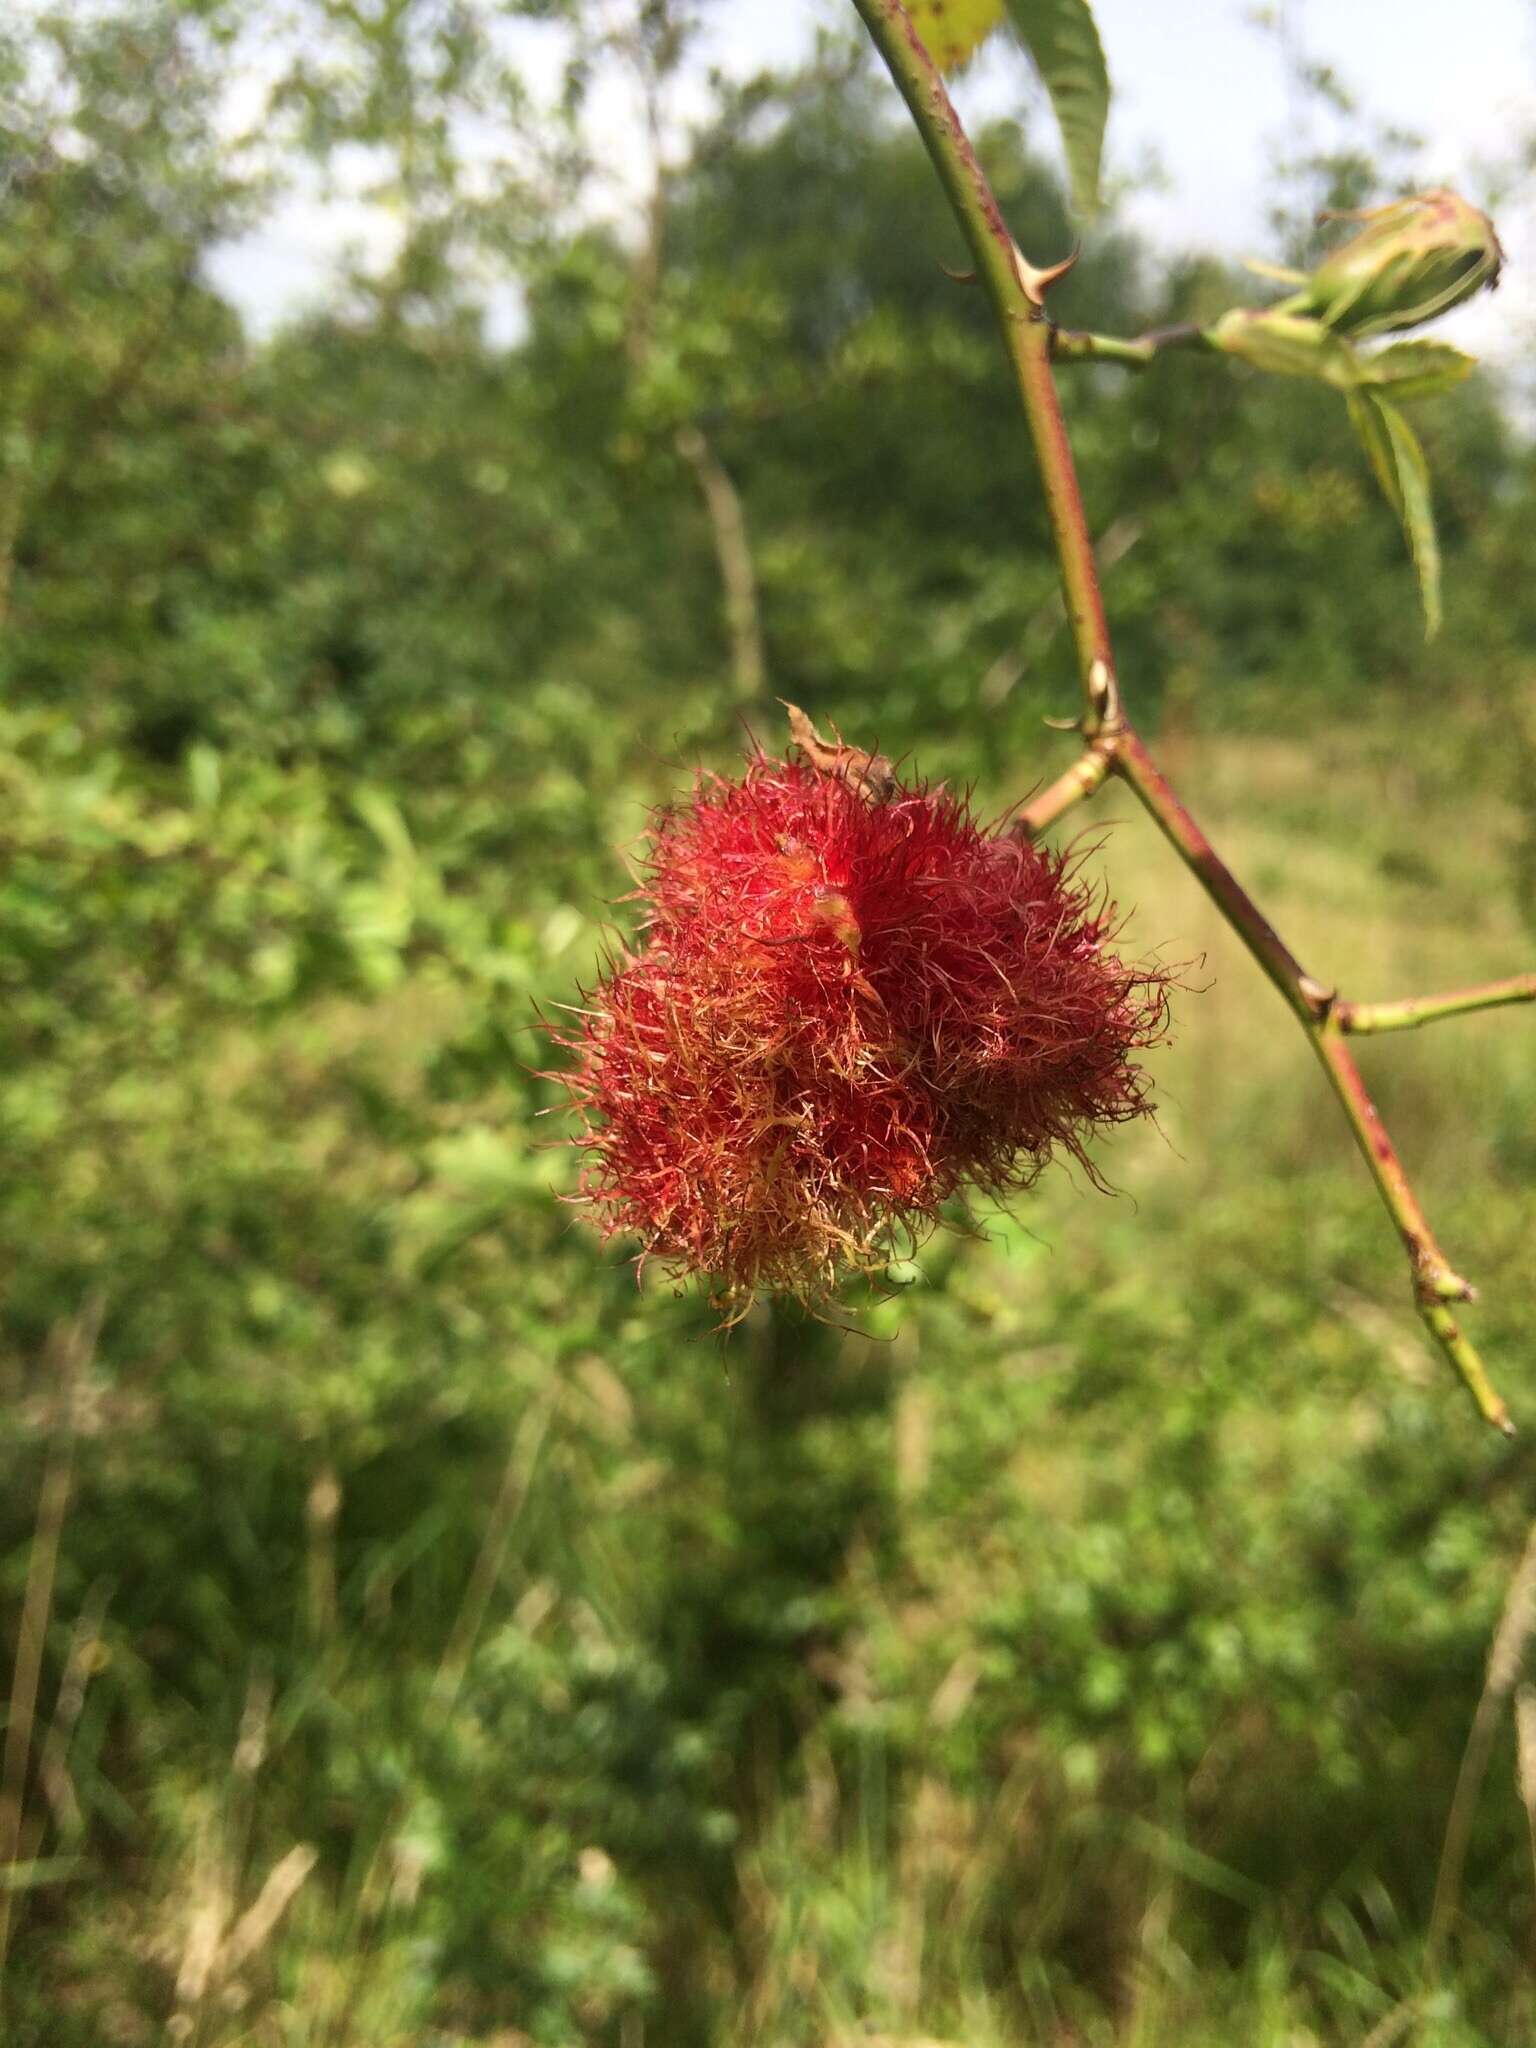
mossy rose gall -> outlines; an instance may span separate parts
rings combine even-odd
[[[718,1306],[734,1317],[763,1289],[822,1302],[846,1273],[876,1271],[935,1224],[944,1205],[969,1190],[1004,1196],[1029,1186],[1058,1147],[1081,1160],[1091,1133],[1147,1111],[1146,1083],[1133,1055],[1163,1035],[1166,974],[1122,959],[1112,946],[1113,913],[1067,859],[1033,846],[1015,830],[978,823],[964,797],[847,766],[870,759],[838,748],[820,765],[755,756],[737,781],[703,775],[688,800],[658,814],[638,899],[646,906],[638,947],[615,957],[566,1042],[577,1058],[568,1085],[582,1121],[580,1195],[605,1233],[628,1233],[673,1275],[703,1275]]]

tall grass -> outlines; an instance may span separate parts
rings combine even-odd
[[[1395,1245],[1282,1008],[1145,826],[1127,818],[1103,857],[1137,940],[1191,962],[1175,1043],[1158,1057],[1160,1123],[1109,1148],[1110,1203],[1063,1173],[1020,1216],[930,1248],[908,1293],[855,1336],[757,1316],[720,1358],[693,1309],[651,1300],[593,1259],[601,1318],[568,1333],[552,1301],[542,1339],[466,1338],[485,1370],[473,1399],[446,1385],[398,1420],[401,1441],[318,1432],[297,1460],[246,1418],[198,1435],[229,1488],[160,1542],[213,1647],[117,1620],[144,1602],[97,1573],[99,1539],[59,1572],[75,1461],[82,1515],[165,1516],[145,1487],[167,1445],[132,1412],[76,1428],[93,1396],[87,1320],[70,1336],[30,1549],[4,1762],[8,2036],[20,2048],[171,2041],[193,2048],[570,2048],[872,2048],[1330,2048],[1336,2043],[1508,2044],[1536,2030],[1528,1866],[1513,1860],[1536,1772],[1527,1668],[1529,1553],[1485,1674],[1480,1664],[1525,1524],[1524,1453],[1487,1444],[1417,1331]],[[1254,881],[1309,968],[1367,998],[1510,971],[1525,957],[1513,901],[1496,882],[1514,821],[1493,790],[1469,804],[1454,774],[1368,733],[1333,735],[1321,799],[1299,743],[1183,739],[1180,769],[1230,862]],[[1470,1018],[1368,1050],[1385,1107],[1449,1243],[1484,1287],[1488,1352],[1527,1415],[1534,1076],[1528,1019]],[[348,1020],[390,1059],[452,1030],[449,1012],[383,1003]],[[1517,1698],[1524,1810],[1510,1763],[1473,1802]],[[1475,1712],[1473,1770],[1454,1798],[1458,1750]],[[1430,1897],[1448,1815],[1454,1838],[1434,1915]],[[505,1277],[521,1299],[542,1285],[534,1266]]]

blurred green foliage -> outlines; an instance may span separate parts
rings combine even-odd
[[[720,92],[665,200],[650,268],[583,213],[579,131],[550,129],[485,198],[459,146],[471,118],[527,142],[512,23],[468,10],[312,8],[255,158],[231,148],[224,95],[257,15],[217,0],[123,4],[6,30],[0,221],[0,1264],[0,1605],[7,1643],[43,1651],[0,1982],[14,2048],[173,2041],[339,2048],[442,2044],[1353,2041],[1410,1996],[1438,1842],[1488,1636],[1530,1508],[1531,1454],[1483,1438],[1420,1347],[1386,1225],[1253,982],[1131,827],[1110,849],[1137,943],[1212,952],[1166,1066],[1166,1128],[1104,1160],[1135,1203],[1056,1183],[978,1240],[937,1242],[859,1336],[765,1309],[724,1342],[697,1301],[645,1289],[572,1218],[540,1012],[591,978],[646,808],[780,717],[734,691],[714,534],[677,430],[704,434],[745,506],[770,692],[1002,805],[1056,767],[1041,715],[1073,709],[1043,515],[983,306],[941,274],[959,249],[926,164],[861,61],[833,39],[802,75]],[[1532,456],[1482,384],[1427,408],[1446,550],[1448,631],[1426,652],[1402,547],[1332,409],[1234,365],[1170,360],[1142,379],[1078,372],[1068,400],[1129,687],[1319,971],[1511,973],[1536,884]],[[1528,1414],[1536,1071],[1520,1016],[1469,1023],[1372,1061],[1445,1231],[1487,1285],[1486,1348]],[[259,341],[205,281],[209,252],[258,218],[286,167],[367,146],[404,224],[397,262]],[[1536,2025],[1529,1864],[1504,1752],[1477,1836],[1452,1971],[1415,2009],[1425,2041],[1508,2044]],[[1061,292],[1063,320],[1121,330],[1219,312],[1234,283],[1205,260],[1166,265],[1108,229]],[[1070,234],[1057,187],[1013,127],[984,147],[1020,239],[1053,252]],[[651,7],[618,53],[654,84],[676,58]],[[517,338],[497,341],[481,312],[487,274],[521,293]],[[48,1473],[70,1475],[51,1582]],[[572,9],[583,61],[614,58]]]

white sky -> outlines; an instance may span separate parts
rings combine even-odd
[[[1233,256],[1269,254],[1266,188],[1274,147],[1290,147],[1286,124],[1295,116],[1278,39],[1253,25],[1253,7],[1235,0],[1095,0],[1115,91],[1106,155],[1110,176],[1128,182],[1122,214],[1160,247],[1207,247]],[[1282,7],[1289,36],[1311,60],[1331,64],[1360,101],[1361,114],[1423,135],[1422,183],[1451,183],[1474,198],[1484,197],[1489,172],[1536,135],[1536,0],[1460,0],[1448,32],[1444,0],[1290,0]],[[289,203],[261,233],[215,259],[216,282],[265,328],[319,295],[344,244],[387,250],[394,225],[356,203],[314,199]],[[710,63],[739,76],[804,53],[818,23],[846,19],[840,0],[728,0],[714,9],[698,63],[682,94],[683,119],[708,103],[703,73]],[[1523,361],[1536,328],[1536,179],[1498,208],[1498,224],[1510,261],[1502,291],[1451,316],[1438,331],[1512,367]],[[647,174],[639,115],[616,82],[598,85],[592,127],[618,204],[643,188]],[[985,58],[954,87],[961,110],[974,118],[1012,110],[1029,90],[1016,58]],[[535,81],[555,76],[558,54],[549,32],[530,28],[523,53]],[[1329,139],[1329,122],[1313,112],[1313,143]],[[1056,146],[1042,111],[1034,133]]]

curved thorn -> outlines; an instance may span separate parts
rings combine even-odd
[[[1060,262],[1042,269],[1030,264],[1015,244],[1013,250],[1013,263],[1020,287],[1028,301],[1038,309],[1043,309],[1046,292],[1075,266],[1081,253],[1080,243]]]

